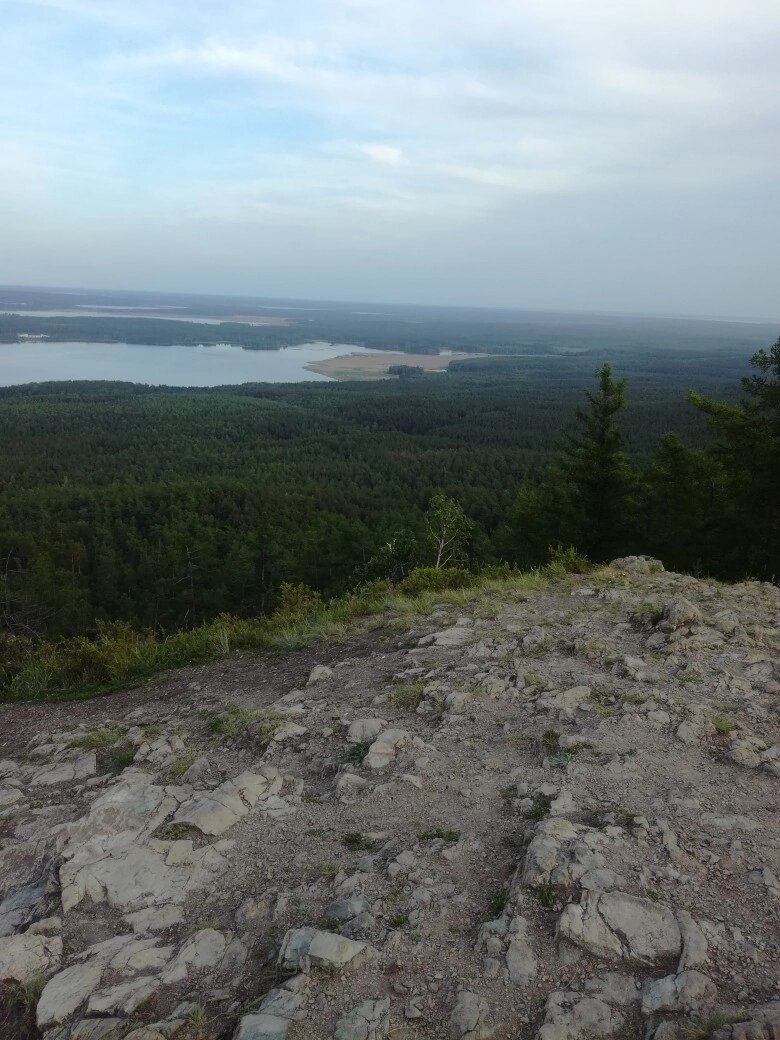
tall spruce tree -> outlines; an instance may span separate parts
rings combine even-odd
[[[736,405],[714,401],[692,392],[688,399],[706,415],[708,425],[716,440],[710,454],[722,467],[724,486],[713,521],[719,533],[710,567],[716,573],[729,577],[753,576],[775,581],[780,577],[780,337],[769,350],[760,350],[750,360],[757,372],[741,382],[749,397]]]
[[[624,550],[626,536],[630,526],[633,477],[623,451],[623,437],[616,418],[625,405],[626,380],[614,380],[610,364],[605,363],[599,371],[597,391],[586,393],[589,408],[578,408],[576,412],[578,426],[575,432],[568,435],[559,465],[560,478],[564,481],[571,514],[572,541],[593,560],[605,560]]]

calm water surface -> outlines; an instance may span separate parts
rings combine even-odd
[[[344,344],[310,343],[274,351],[254,351],[228,345],[204,346],[167,346],[80,342],[49,343],[32,341],[16,344],[0,344],[0,386],[57,380],[116,380],[157,385],[186,386],[209,386],[255,382],[330,381],[328,377],[305,369],[306,364],[352,352],[377,353],[366,349]]]

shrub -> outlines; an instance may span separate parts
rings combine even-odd
[[[586,573],[593,569],[591,563],[572,546],[555,545],[550,547],[548,551],[549,555],[548,561],[543,570],[551,577],[562,577],[569,573]]]
[[[445,567],[441,568],[427,567],[421,567],[415,569],[397,585],[397,589],[406,595],[415,596],[425,592],[435,592],[468,587],[475,583],[476,577],[472,572],[460,567]]]
[[[278,604],[273,616],[276,620],[284,620],[290,623],[298,623],[304,621],[312,615],[323,611],[324,607],[320,594],[312,590],[303,584],[282,583],[279,592]]]

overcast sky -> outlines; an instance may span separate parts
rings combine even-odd
[[[0,65],[0,282],[248,293],[302,297],[770,317],[780,316],[780,0],[127,0],[0,0],[3,47]]]

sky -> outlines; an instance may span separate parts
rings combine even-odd
[[[0,0],[0,283],[228,293],[327,299],[780,318],[780,0],[167,0]]]

